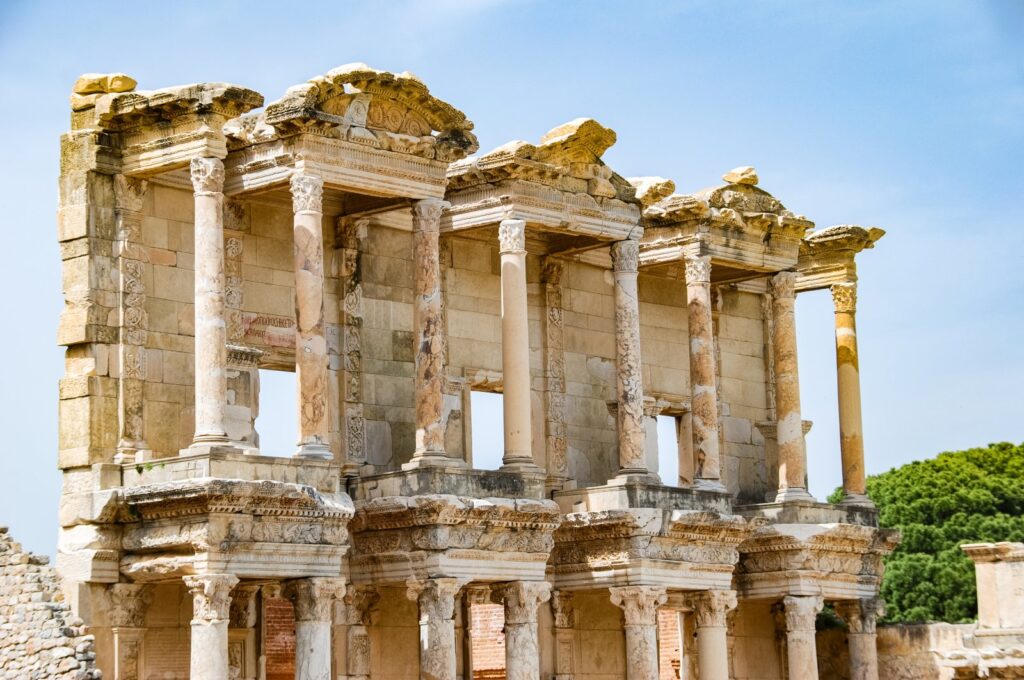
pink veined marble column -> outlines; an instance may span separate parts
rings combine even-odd
[[[434,578],[419,582],[409,582],[408,596],[418,602],[420,633],[420,672],[419,677],[423,680],[455,680],[457,664],[454,618],[456,597],[463,583],[453,578]]]
[[[711,257],[704,255],[685,258],[685,274],[688,308],[689,357],[691,392],[691,428],[694,462],[694,483],[696,487],[719,491],[726,490],[721,481],[721,463],[719,438],[718,405],[710,280],[711,274]]]
[[[805,680],[817,680],[818,674],[815,621],[817,614],[823,609],[823,599],[819,596],[786,596],[783,601],[786,626],[786,634],[789,678]]]
[[[727,626],[727,614],[738,605],[735,590],[712,590],[691,594],[687,599],[689,606],[693,609],[696,621],[699,674],[700,680],[728,680],[729,676]]]
[[[293,204],[293,214],[296,321],[296,377],[298,397],[299,440],[296,457],[330,459],[332,455],[329,446],[328,381],[328,363],[324,316],[324,275],[322,221],[323,179],[303,174],[293,174],[290,181]]]
[[[333,603],[344,595],[344,582],[339,579],[315,577],[285,581],[283,595],[293,603],[296,623],[295,662],[295,680],[331,680],[331,638]]]
[[[223,192],[224,170],[222,161],[216,158],[193,158],[190,167],[195,203],[195,431],[193,446],[227,442],[225,419],[227,397],[226,382],[226,364],[225,275],[223,227]]]
[[[779,464],[779,487],[776,502],[795,500],[815,500],[807,491],[806,476],[807,472],[805,440],[801,412],[795,316],[795,284],[796,274],[792,272],[780,272],[771,279],[774,321],[773,342],[776,386],[777,449]]]
[[[193,618],[191,622],[190,680],[229,680],[228,631],[231,598],[230,592],[238,582],[238,578],[230,574],[208,574],[199,576],[185,576],[184,581],[193,597]]]
[[[540,655],[538,639],[537,609],[540,604],[547,601],[550,597],[551,585],[546,582],[519,581],[495,587],[491,592],[493,601],[504,605],[505,617],[505,636],[506,676],[507,680],[540,680]]]
[[[617,377],[616,385],[619,459],[619,471],[617,477],[622,480],[635,479],[656,483],[661,480],[647,468],[645,445],[646,433],[644,414],[638,293],[639,243],[635,238],[612,243],[611,250],[614,282],[615,326]]]
[[[866,485],[858,351],[855,319],[857,298],[857,287],[855,282],[833,284],[831,291],[834,305],[840,438],[844,496],[843,504],[869,506],[873,505],[866,495]]]
[[[839,602],[835,604],[836,613],[848,624],[848,643],[850,662],[850,680],[879,680],[878,667],[876,629],[877,617],[885,612],[879,597],[859,600]]]
[[[503,378],[504,452],[502,469],[513,471],[539,471],[532,456],[531,395],[529,341],[529,324],[527,308],[525,221],[510,219],[501,221],[498,232],[501,263],[501,303]]]
[[[626,680],[656,680],[659,676],[659,663],[657,637],[657,608],[666,602],[667,596],[664,588],[649,586],[625,586],[609,588],[612,603],[623,609],[626,647]]]
[[[416,445],[412,460],[403,467],[410,468],[431,465],[446,465],[455,463],[447,457],[444,449],[443,404],[444,371],[443,364],[443,349],[444,345],[441,303],[441,280],[439,252],[439,224],[442,211],[449,204],[439,199],[423,199],[413,206],[414,270],[414,298],[413,321],[416,344],[414,348],[415,377]]]

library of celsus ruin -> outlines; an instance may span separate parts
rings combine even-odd
[[[817,679],[815,616],[828,604],[849,625],[850,678],[878,678],[875,633],[883,557],[897,544],[866,496],[856,329],[856,256],[883,236],[881,229],[844,225],[818,229],[767,192],[751,166],[729,170],[715,187],[686,194],[661,177],[623,178],[601,160],[617,135],[591,118],[561,124],[535,142],[513,141],[481,154],[470,119],[411,76],[350,63],[291,88],[270,104],[256,91],[218,82],[142,91],[126,74],[85,75],[73,86],[71,130],[62,137],[58,226],[65,304],[58,329],[67,364],[60,386],[59,466],[63,474],[57,566],[72,609],[95,637],[97,663],[107,679],[509,680]],[[827,288],[834,302],[844,501],[833,505],[809,494],[794,315],[796,295]],[[260,448],[260,375],[294,373],[296,407],[296,445],[287,451]],[[473,403],[483,393],[501,408],[502,432],[474,431]],[[668,418],[676,440],[658,442]],[[663,470],[671,448],[673,479]]]

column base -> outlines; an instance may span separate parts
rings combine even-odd
[[[292,457],[301,458],[325,460],[329,460],[333,459],[333,455],[329,447],[323,444],[317,443],[304,443],[299,445],[298,449]]]
[[[512,459],[507,462],[503,462],[502,466],[498,469],[502,472],[515,473],[524,473],[539,474],[544,472],[532,459]]]
[[[790,487],[792,488],[780,489],[777,494],[774,502],[779,503],[783,503],[793,501],[818,502],[806,489],[795,487]]]
[[[463,460],[449,457],[442,452],[432,452],[419,455],[415,455],[412,459],[401,466],[401,470],[414,470],[424,468],[463,468],[467,466]]]
[[[843,493],[845,494],[839,504],[841,506],[868,508],[875,508],[874,503],[864,494]]]
[[[607,484],[610,486],[617,486],[629,484],[640,484],[661,486],[662,482],[661,478],[655,473],[645,470],[623,469],[616,476],[608,480]]]
[[[229,440],[222,442],[194,442],[187,448],[179,450],[179,456],[205,455],[216,454],[242,454],[249,453],[249,449]]]
[[[696,490],[720,492],[726,492],[727,490],[724,484],[719,479],[702,479],[698,478],[692,483],[692,488]]]

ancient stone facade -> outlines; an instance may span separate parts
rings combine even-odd
[[[58,339],[66,348],[66,374],[60,385],[61,532],[57,561],[69,602],[96,639],[98,664],[108,678],[273,678],[386,680],[488,677],[577,680],[813,678],[817,673],[814,617],[826,602],[847,613],[858,637],[858,678],[875,676],[873,625],[866,624],[895,535],[879,528],[866,495],[855,323],[856,255],[879,239],[882,230],[847,225],[820,230],[761,188],[753,167],[729,171],[715,188],[683,195],[662,177],[622,178],[601,159],[617,135],[590,118],[559,125],[536,142],[514,141],[479,155],[471,121],[413,77],[350,63],[294,87],[265,107],[262,94],[222,82],[143,91],[125,74],[84,76],[73,88],[71,130],[62,138],[59,225],[65,300]],[[808,492],[794,315],[795,295],[826,287],[834,296],[845,500],[836,506]],[[294,371],[298,396],[295,451],[260,448],[260,371]],[[484,610],[501,615],[501,668],[484,667],[473,623]],[[676,420],[679,478],[666,480],[659,471],[655,422],[659,416]],[[473,437],[472,393],[502,394],[503,430]],[[501,454],[499,469],[481,470],[473,439]]]

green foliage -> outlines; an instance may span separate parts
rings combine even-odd
[[[1001,443],[965,451],[943,453],[931,460],[914,462],[869,478],[867,484],[868,495],[879,508],[881,526],[901,529],[903,538],[900,545],[887,560],[882,592],[887,608],[886,621],[917,622],[932,621],[961,622],[976,619],[977,609],[973,564],[959,548],[960,544],[978,542],[1024,541],[1024,445]]]

